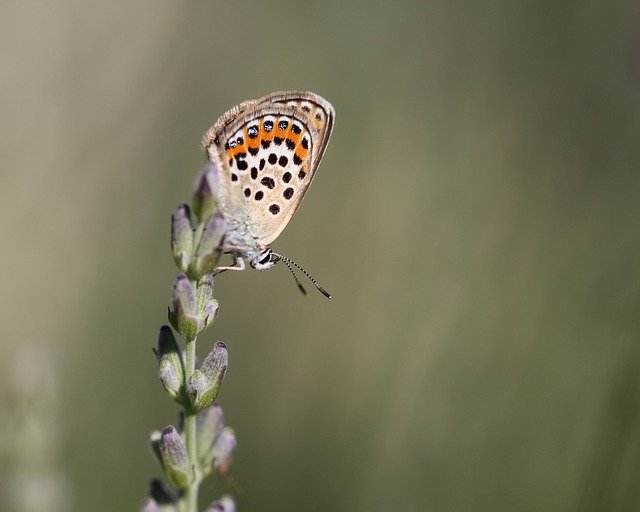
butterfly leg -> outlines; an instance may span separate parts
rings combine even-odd
[[[214,270],[214,275],[217,275],[225,271],[230,270],[237,271],[241,271],[245,269],[245,264],[243,258],[236,256],[234,259],[234,266],[226,266],[216,267]]]

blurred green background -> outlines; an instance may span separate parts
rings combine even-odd
[[[329,302],[316,292],[302,298],[285,268],[223,275],[216,283],[222,312],[214,328],[200,339],[201,357],[217,338],[229,343],[231,363],[220,400],[239,440],[231,482],[205,482],[202,500],[233,492],[242,511],[568,511],[640,510],[640,354],[638,313],[640,277],[640,5],[636,2],[443,2],[283,1],[259,2],[169,1],[97,2],[5,1],[0,19],[2,171],[0,175],[2,232],[1,421],[5,427],[26,403],[16,399],[26,388],[58,386],[56,410],[45,409],[41,442],[50,448],[40,471],[64,477],[64,497],[57,509],[94,512],[136,510],[151,476],[161,475],[147,447],[148,431],[175,422],[176,407],[162,392],[151,347],[165,315],[175,269],[169,250],[169,218],[176,204],[188,200],[201,159],[200,136],[224,111],[241,101],[281,89],[312,89],[329,99],[338,111],[335,131],[319,173],[301,209],[273,247],[306,267],[335,297]],[[4,486],[10,485],[15,461],[3,464]],[[37,347],[38,357],[19,356],[24,345]],[[24,510],[5,501],[0,509]]]

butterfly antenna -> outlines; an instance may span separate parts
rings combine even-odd
[[[226,483],[232,488],[236,496],[243,496],[245,493],[243,487],[239,483],[233,476],[230,470],[227,472],[222,474],[218,474],[216,479],[214,482],[212,487],[215,492],[219,492],[220,488]]]
[[[299,265],[292,260],[284,256],[279,254],[273,253],[273,256],[276,258],[275,261],[281,261],[285,264],[292,274],[295,280],[299,290],[306,296],[306,291],[300,282],[295,272],[292,267],[292,265],[301,271],[314,285],[318,290],[321,293],[326,297],[330,299],[333,296],[322,287],[319,284],[308,272]]]
[[[235,495],[237,496],[241,496],[245,495],[244,490],[237,480],[233,478],[234,477],[230,474],[225,478],[233,490]]]
[[[306,289],[303,287],[296,274],[292,267],[285,259],[279,258],[279,260],[282,260],[286,267],[289,269],[293,276],[297,286],[300,291],[303,295],[307,295]]]

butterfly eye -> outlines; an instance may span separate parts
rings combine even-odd
[[[264,264],[268,263],[271,259],[271,250],[265,251],[262,256],[259,260],[259,263],[264,265]]]

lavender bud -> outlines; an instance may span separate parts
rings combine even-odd
[[[211,503],[205,512],[236,512],[236,506],[234,501],[231,496],[226,495],[216,501]]]
[[[194,479],[193,468],[189,465],[186,447],[182,438],[173,426],[168,426],[163,430],[159,445],[159,449],[166,475],[170,482],[176,487],[180,489],[186,488]]]
[[[217,399],[228,364],[228,353],[227,346],[222,342],[217,342],[213,350],[208,354],[199,370],[194,371],[187,385],[187,393],[194,411],[200,411],[211,405]]]
[[[181,349],[171,330],[168,326],[165,325],[160,328],[156,345],[153,350],[159,362],[163,356],[170,356],[175,359],[175,364],[181,363]]]
[[[237,445],[235,433],[231,427],[225,427],[222,432],[218,437],[212,449],[212,457],[213,467],[217,473],[224,476],[228,474],[232,459],[232,454]]]
[[[140,512],[162,512],[162,510],[159,505],[154,499],[150,497],[146,497],[143,501],[140,508]]]
[[[207,474],[210,470],[212,458],[212,452],[214,444],[224,427],[224,416],[222,408],[219,404],[214,404],[213,406],[205,409],[197,415],[197,420],[198,444],[197,451],[203,473]]]
[[[178,496],[176,492],[161,481],[156,479],[151,481],[149,495],[142,504],[141,512],[177,512]]]
[[[177,494],[160,480],[155,479],[151,481],[150,486],[149,494],[142,503],[140,510],[142,512],[173,512],[177,511],[177,506],[178,498]]]
[[[205,376],[200,370],[195,369],[187,384],[187,393],[193,410],[198,411],[205,407],[202,406],[202,398],[206,393],[210,386]]]
[[[185,204],[180,204],[172,216],[171,233],[171,246],[174,259],[176,264],[181,271],[186,272],[190,263],[193,250],[193,229],[191,221],[191,216],[189,207]]]
[[[168,359],[163,359],[159,365],[159,377],[168,396],[181,404],[182,399],[181,391],[182,389],[183,381],[175,367]]]
[[[151,449],[158,462],[162,465],[163,463],[162,458],[159,447],[162,434],[159,430],[155,430],[151,432],[149,441]]]
[[[199,279],[197,287],[196,294],[197,311],[198,311],[203,331],[207,327],[214,321],[218,314],[219,304],[217,300],[213,298],[214,284],[214,278],[212,274],[208,274]]]
[[[225,232],[225,226],[224,217],[219,213],[215,213],[206,220],[202,234],[189,267],[188,274],[194,279],[213,272],[220,257],[222,243]]]
[[[182,356],[180,348],[171,330],[168,326],[163,326],[160,330],[158,338],[157,347],[153,349],[159,362],[159,377],[168,395],[175,400],[182,404],[184,398],[183,386],[184,378],[184,369]]]
[[[208,218],[214,213],[216,207],[215,192],[218,187],[218,169],[216,164],[212,162],[206,162],[201,169],[196,180],[195,189],[192,203],[193,207],[194,213],[201,222]]]
[[[185,275],[179,275],[174,282],[169,309],[169,321],[176,331],[182,335],[188,340],[193,340],[201,329],[200,320],[196,310],[196,294],[192,284]]]

